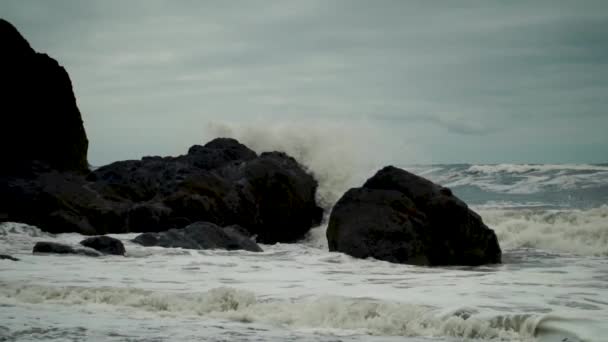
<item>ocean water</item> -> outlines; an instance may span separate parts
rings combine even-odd
[[[304,242],[296,244],[263,245],[264,253],[145,248],[129,242],[136,234],[113,235],[125,243],[128,255],[93,258],[79,256],[31,255],[32,246],[38,241],[79,242],[83,237],[77,234],[49,235],[35,227],[14,223],[0,223],[0,253],[20,257],[19,263],[0,259],[0,341],[447,341],[608,341],[608,165],[463,165],[403,166],[409,170],[449,187],[476,210],[497,234],[503,250],[503,264],[478,267],[422,267],[394,264],[371,259],[360,260],[327,251],[324,226],[314,228]],[[320,193],[340,193],[343,189],[321,189]]]

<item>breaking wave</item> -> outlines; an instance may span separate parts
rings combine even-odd
[[[562,193],[569,191],[568,196],[574,196],[581,195],[577,192],[583,191],[585,196],[594,196],[593,189],[599,191],[599,195],[604,195],[599,199],[606,203],[606,184],[608,184],[608,165],[578,164],[511,164],[477,165],[462,164],[456,165],[413,166],[405,168],[448,187],[474,187],[487,192],[508,195],[517,195],[521,197],[509,197],[521,200],[523,195],[531,195],[543,193]]]
[[[109,310],[142,310],[163,315],[191,315],[232,320],[244,323],[258,323],[299,328],[316,329],[320,331],[335,330],[376,335],[411,336],[433,336],[509,340],[527,340],[533,338],[543,320],[543,316],[527,314],[497,315],[480,314],[475,308],[463,308],[452,310],[440,310],[434,307],[360,298],[325,297],[296,300],[260,300],[251,292],[224,287],[201,293],[178,294],[149,291],[133,288],[50,287],[9,283],[2,283],[0,290],[0,303],[6,305],[29,304],[40,304],[94,306],[96,310],[105,308]]]
[[[564,210],[520,209],[509,210],[501,209],[484,209],[478,211],[488,226],[495,230],[502,247],[507,249],[522,248],[535,248],[553,252],[569,253],[588,256],[608,256],[608,206],[604,205],[600,207],[585,210],[575,209]]]

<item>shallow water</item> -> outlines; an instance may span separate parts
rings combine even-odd
[[[556,206],[549,197],[542,206],[518,205],[507,200],[482,202],[474,206],[488,225],[496,231],[503,249],[503,264],[478,267],[429,268],[394,264],[371,259],[360,260],[338,253],[328,253],[322,226],[313,230],[307,240],[299,244],[262,245],[264,253],[189,250],[142,247],[129,242],[136,234],[112,235],[124,241],[128,255],[93,258],[79,256],[31,255],[35,241],[56,241],[76,244],[84,238],[77,234],[50,235],[30,226],[11,223],[0,224],[0,253],[16,256],[21,261],[0,260],[0,341],[170,341],[453,341],[476,340],[531,341],[607,341],[608,336],[608,208],[599,195],[592,206]],[[454,190],[467,201],[476,202],[462,193],[457,185]],[[511,195],[495,192],[494,197]]]

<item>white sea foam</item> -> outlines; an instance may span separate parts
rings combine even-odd
[[[290,327],[325,330],[340,330],[375,335],[424,336],[445,336],[488,339],[524,340],[533,337],[542,317],[533,315],[503,315],[492,317],[478,316],[475,310],[466,309],[443,311],[427,306],[360,298],[347,298],[330,296],[292,301],[259,300],[252,292],[223,287],[200,293],[173,293],[148,291],[132,288],[54,287],[9,283],[0,283],[0,303],[4,305],[33,304],[54,304],[86,307],[97,310],[141,310],[171,316],[192,315],[226,319],[247,323],[251,322]]]
[[[520,195],[534,194],[545,191],[556,191],[590,189],[605,186],[608,182],[608,166],[602,165],[570,164],[558,164],[552,165],[538,164],[499,164],[495,165],[467,165],[423,166],[401,166],[421,176],[427,177],[436,182],[448,187],[475,186],[486,191],[497,193]]]
[[[608,166],[603,165],[583,164],[487,164],[483,165],[473,165],[468,168],[468,171],[473,172],[479,172],[491,174],[498,173],[523,173],[538,172],[561,171],[604,171],[608,172]]]
[[[221,136],[234,137],[257,152],[277,150],[286,152],[295,158],[311,171],[319,182],[318,200],[326,208],[330,208],[349,187],[359,186],[379,168],[392,163],[402,163],[414,157],[418,152],[414,150],[414,145],[404,145],[401,137],[388,136],[376,126],[365,120],[349,121],[348,127],[344,127],[344,122],[340,121],[307,119],[303,121],[274,123],[263,122],[245,125],[227,122],[210,124],[207,128],[212,136]]]
[[[571,253],[580,255],[599,256],[608,256],[608,206],[604,205],[600,207],[586,210],[579,210],[575,209],[561,210],[518,209],[514,210],[496,209],[483,209],[479,211],[487,225],[494,229],[503,248],[511,249],[516,248],[536,248],[554,252]]]
[[[20,223],[8,222],[0,222],[0,253],[9,254],[29,249],[31,251],[34,243],[38,241],[51,240],[55,238],[55,235],[41,231],[38,227]]]

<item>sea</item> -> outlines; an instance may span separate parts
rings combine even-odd
[[[406,169],[450,188],[483,218],[484,222],[496,232],[503,251],[503,264],[474,267],[422,267],[390,263],[372,259],[356,259],[340,253],[328,253],[324,225],[314,228],[302,243],[263,245],[264,253],[215,250],[192,250],[138,246],[130,241],[136,234],[111,235],[123,241],[127,250],[127,256],[90,257],[62,255],[32,255],[32,247],[38,241],[52,241],[76,244],[84,237],[77,234],[52,235],[32,226],[11,222],[0,224],[0,254],[10,254],[21,261],[0,260],[0,341],[405,341],[528,341],[555,342],[608,341],[608,165],[531,165],[514,164],[480,165],[461,164],[457,165],[401,165]]]

